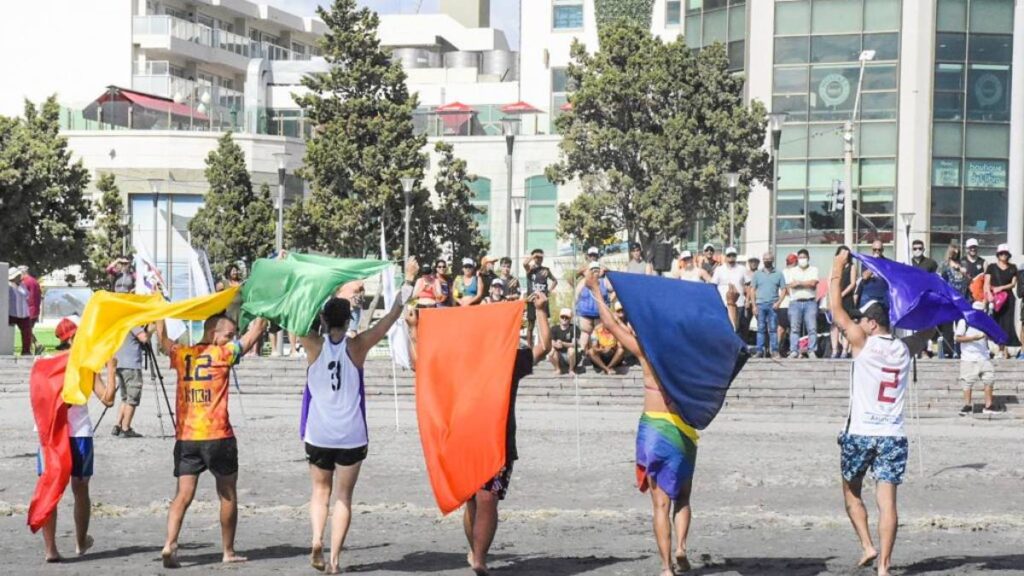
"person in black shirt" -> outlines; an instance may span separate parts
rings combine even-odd
[[[938,268],[937,262],[924,254],[924,243],[920,240],[914,240],[912,243],[912,265],[917,268],[925,271],[929,273],[936,273]]]
[[[962,261],[962,265],[968,278],[968,282],[972,281],[980,275],[985,273],[986,267],[986,260],[978,255],[979,247],[977,239],[971,238],[966,241],[965,246],[967,251],[966,256]]]
[[[543,265],[544,251],[538,248],[531,251],[531,257],[523,264],[526,271],[527,285],[525,294],[527,298],[527,342],[532,348],[534,328],[537,322],[535,303],[529,299],[529,295],[540,293],[546,297],[556,288],[558,283],[551,270]],[[546,318],[550,316],[550,312],[547,308],[547,297],[544,302]]]
[[[575,344],[579,341],[580,329],[572,323],[572,310],[568,308],[562,308],[559,317],[559,323],[551,329],[552,350],[548,357],[549,360],[559,374],[563,375],[572,373],[576,369],[578,356]]]
[[[481,270],[479,276],[483,285],[483,294],[488,295],[490,291],[491,282],[499,276],[494,271],[494,263],[498,261],[498,259],[492,256],[484,256],[481,261]]]

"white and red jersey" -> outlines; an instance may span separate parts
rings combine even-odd
[[[906,345],[898,338],[888,335],[869,336],[864,346],[852,363],[850,383],[850,410],[846,430],[848,434],[868,436],[888,436],[905,437],[904,422],[904,403],[911,365],[911,355]]]

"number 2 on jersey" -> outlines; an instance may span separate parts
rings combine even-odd
[[[212,357],[207,354],[196,356],[193,364],[193,356],[189,354],[184,356],[185,370],[184,381],[208,381],[212,379],[209,370],[212,363]]]
[[[892,379],[884,379],[880,382],[877,400],[884,403],[895,403],[896,399],[895,397],[887,395],[886,391],[890,389],[894,389],[898,388],[899,382],[899,369],[891,368],[886,367],[881,369],[883,373],[892,377]]]

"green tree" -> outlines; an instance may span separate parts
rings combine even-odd
[[[205,176],[209,186],[203,205],[189,224],[193,244],[206,250],[215,277],[221,277],[229,264],[241,259],[251,265],[257,258],[266,257],[274,248],[276,215],[267,184],[262,185],[258,192],[254,191],[242,150],[234,141],[229,131],[219,139],[217,149],[210,152],[206,160]]]
[[[665,43],[634,23],[618,21],[599,31],[600,51],[590,54],[580,42],[573,43],[567,75],[577,90],[571,95],[572,110],[560,116],[555,124],[562,135],[560,162],[547,168],[548,179],[560,183],[579,177],[584,193],[569,205],[560,208],[559,235],[595,241],[610,231],[624,231],[629,240],[640,241],[648,248],[659,242],[676,242],[684,238],[699,214],[713,215],[713,234],[728,230],[729,194],[724,174],[735,169],[742,177],[737,194],[737,231],[745,220],[747,195],[751,181],[770,181],[770,159],[763,147],[766,126],[765,109],[758,101],[748,106],[743,103],[743,78],[727,72],[728,58],[720,43],[694,54],[681,40]]]
[[[319,45],[330,70],[305,76],[302,83],[310,91],[296,99],[314,126],[315,137],[308,141],[302,175],[311,183],[311,197],[289,210],[287,231],[292,246],[343,256],[361,257],[378,254],[381,224],[386,227],[388,246],[399,254],[402,246],[404,201],[400,178],[413,177],[416,181],[412,202],[410,252],[425,260],[436,258],[437,246],[432,236],[433,214],[428,191],[422,186],[426,137],[414,134],[413,115],[418,101],[407,90],[401,64],[392,61],[388,50],[382,47],[377,36],[379,18],[367,8],[357,9],[355,0],[335,0],[329,8],[321,7],[316,11],[329,30]]]
[[[105,269],[111,262],[127,253],[125,243],[129,230],[125,220],[124,201],[113,174],[107,173],[102,175],[97,182],[96,187],[101,194],[98,205],[97,216],[94,227],[89,236],[89,257],[83,269],[85,283],[95,290],[111,290],[110,281]]]
[[[0,231],[0,254],[9,262],[29,266],[38,277],[60,268],[83,263],[87,260],[87,234],[85,225],[93,216],[93,208],[85,192],[90,176],[80,160],[73,162],[65,138],[59,135],[59,106],[55,97],[49,97],[40,108],[27,100],[22,118],[0,118]]]
[[[440,157],[438,164],[438,172],[434,188],[437,200],[435,237],[439,240],[441,248],[450,251],[451,262],[458,262],[466,256],[478,261],[484,255],[490,245],[481,233],[475,215],[484,214],[485,210],[474,205],[472,201],[475,195],[468,183],[476,180],[475,176],[467,174],[465,161],[454,156],[452,144],[437,141],[435,148]]]

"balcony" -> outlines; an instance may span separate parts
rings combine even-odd
[[[255,42],[244,36],[166,15],[153,15],[133,17],[133,40],[145,49],[182,54],[200,61],[215,62],[244,71],[250,58],[264,58],[272,60],[308,60],[310,55],[292,51],[283,47],[268,43]]]

